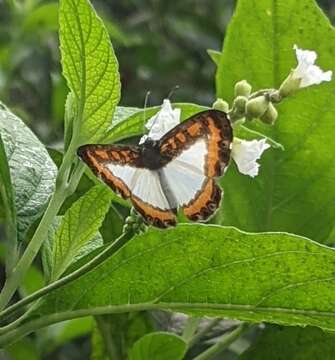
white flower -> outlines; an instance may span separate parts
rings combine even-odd
[[[145,126],[149,131],[148,135],[144,135],[140,140],[139,144],[144,143],[147,138],[154,140],[158,140],[166,133],[180,123],[181,108],[172,109],[171,103],[168,99],[164,99],[161,109],[152,117],[148,120]]]
[[[270,147],[270,145],[266,143],[266,139],[247,141],[235,138],[232,145],[232,151],[231,155],[233,159],[237,165],[239,172],[245,175],[249,175],[250,177],[254,177],[258,175],[260,164],[257,163],[257,161],[261,156],[264,151]]]
[[[323,72],[321,68],[314,64],[317,58],[317,53],[314,51],[300,49],[294,44],[294,49],[296,53],[296,56],[298,63],[297,67],[293,70],[292,74],[292,78],[300,80],[299,88],[301,88],[316,84],[319,84],[324,81],[330,81],[332,77],[332,71]]]

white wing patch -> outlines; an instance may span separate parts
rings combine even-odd
[[[207,144],[204,139],[200,139],[188,149],[184,151],[177,157],[160,170],[163,174],[163,178],[173,199],[169,199],[171,203],[176,203],[177,206],[184,206],[190,203],[195,197],[197,193],[201,190],[206,179],[205,170],[206,156],[208,152],[207,148]]]
[[[126,165],[122,165],[111,163],[106,166],[111,173],[116,177],[123,181],[132,193],[143,201],[155,207],[159,208],[163,210],[171,208],[162,188],[159,177],[158,172],[150,170],[143,168],[138,168]]]

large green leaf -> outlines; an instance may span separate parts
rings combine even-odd
[[[87,247],[91,248],[93,246],[89,242],[95,239],[104,218],[109,208],[111,197],[110,190],[103,185],[97,185],[91,189],[71,206],[62,219],[53,241],[51,281],[58,279],[64,272],[72,262],[87,253]]]
[[[89,2],[85,0],[61,0],[59,17],[60,25],[60,39],[63,71],[69,86],[76,99],[77,119],[82,121],[81,126],[79,143],[99,141],[109,126],[116,106],[120,97],[120,82],[118,70],[118,64],[106,30],[101,20],[96,14]]]
[[[176,360],[182,360],[187,348],[185,341],[180,337],[176,335],[171,333],[161,332],[154,332],[146,335],[136,342],[131,351],[130,356],[130,360],[169,360],[173,359]]]
[[[223,182],[225,193],[223,214],[218,221],[223,224],[236,226],[249,231],[262,231],[269,230],[287,231],[304,235],[319,241],[326,241],[335,224],[335,176],[333,139],[335,135],[335,82],[328,83],[302,90],[295,96],[284,101],[279,107],[279,117],[274,127],[260,125],[256,127],[285,146],[285,152],[275,149],[267,150],[262,161],[260,175],[254,179],[238,174],[232,165]],[[300,48],[316,50],[319,55],[318,64],[325,70],[335,70],[334,54],[335,34],[334,29],[313,0],[240,0],[226,37],[216,79],[218,96],[230,101],[233,97],[234,84],[241,79],[245,79],[252,84],[255,90],[263,88],[278,87],[296,63],[293,45],[297,44]]]
[[[317,359],[330,360],[334,358],[335,350],[335,335],[332,333],[327,333],[317,328],[311,327],[302,328],[296,327],[267,326],[261,335],[251,347],[239,357],[239,360],[267,360],[271,359],[282,360],[315,360]]]
[[[221,315],[248,321],[264,321],[290,325],[313,325],[328,329],[335,330],[335,315],[333,306],[335,299],[335,251],[305,238],[284,233],[273,233],[253,234],[241,232],[234,228],[229,228],[212,225],[197,225],[185,224],[166,231],[150,230],[145,234],[137,236],[120,251],[97,268],[71,283],[48,295],[40,306],[32,315],[41,319],[39,326],[50,321],[86,315],[91,313],[125,312],[144,309],[167,309],[211,315]],[[25,324],[24,330],[36,325]]]
[[[17,117],[12,113],[7,110],[0,109],[0,132],[7,157],[10,170],[10,174],[15,196],[15,202],[17,221],[17,226],[19,239],[23,239],[30,225],[37,220],[44,210],[51,195],[54,189],[57,170],[56,166],[50,158],[47,151],[37,138],[25,124]],[[2,169],[6,165],[2,162]],[[14,219],[14,211],[12,208],[13,216]]]

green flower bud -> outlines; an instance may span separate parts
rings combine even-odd
[[[242,96],[238,96],[234,99],[233,106],[234,111],[238,113],[243,115],[244,114],[246,109],[246,105],[248,100],[246,97]]]
[[[279,89],[279,95],[283,98],[287,97],[293,94],[298,90],[299,90],[301,82],[301,79],[293,76],[294,71],[291,71],[291,72],[281,85]]]
[[[226,112],[226,114],[229,110],[229,104],[227,102],[220,98],[218,98],[213,104],[212,106],[213,108],[214,109]]]
[[[267,99],[264,95],[262,95],[248,101],[246,105],[246,114],[249,119],[261,117],[266,111],[269,105],[269,101]]]
[[[275,122],[278,116],[278,114],[277,110],[274,105],[270,102],[267,109],[264,114],[260,118],[262,122],[268,124],[273,125]]]
[[[250,95],[252,88],[250,84],[245,80],[244,80],[237,82],[235,85],[235,97],[240,96],[244,96],[248,97]]]

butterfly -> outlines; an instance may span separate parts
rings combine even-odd
[[[156,139],[146,136],[144,141],[137,146],[88,144],[80,147],[77,152],[79,157],[86,163],[93,172],[117,193],[126,199],[130,199],[134,207],[147,224],[162,228],[166,228],[177,224],[176,214],[178,209],[182,209],[185,216],[192,221],[204,221],[214,214],[220,205],[222,190],[217,184],[215,178],[222,176],[229,162],[233,137],[233,129],[225,112],[211,109],[203,111],[194,115],[171,129],[160,138]]]

